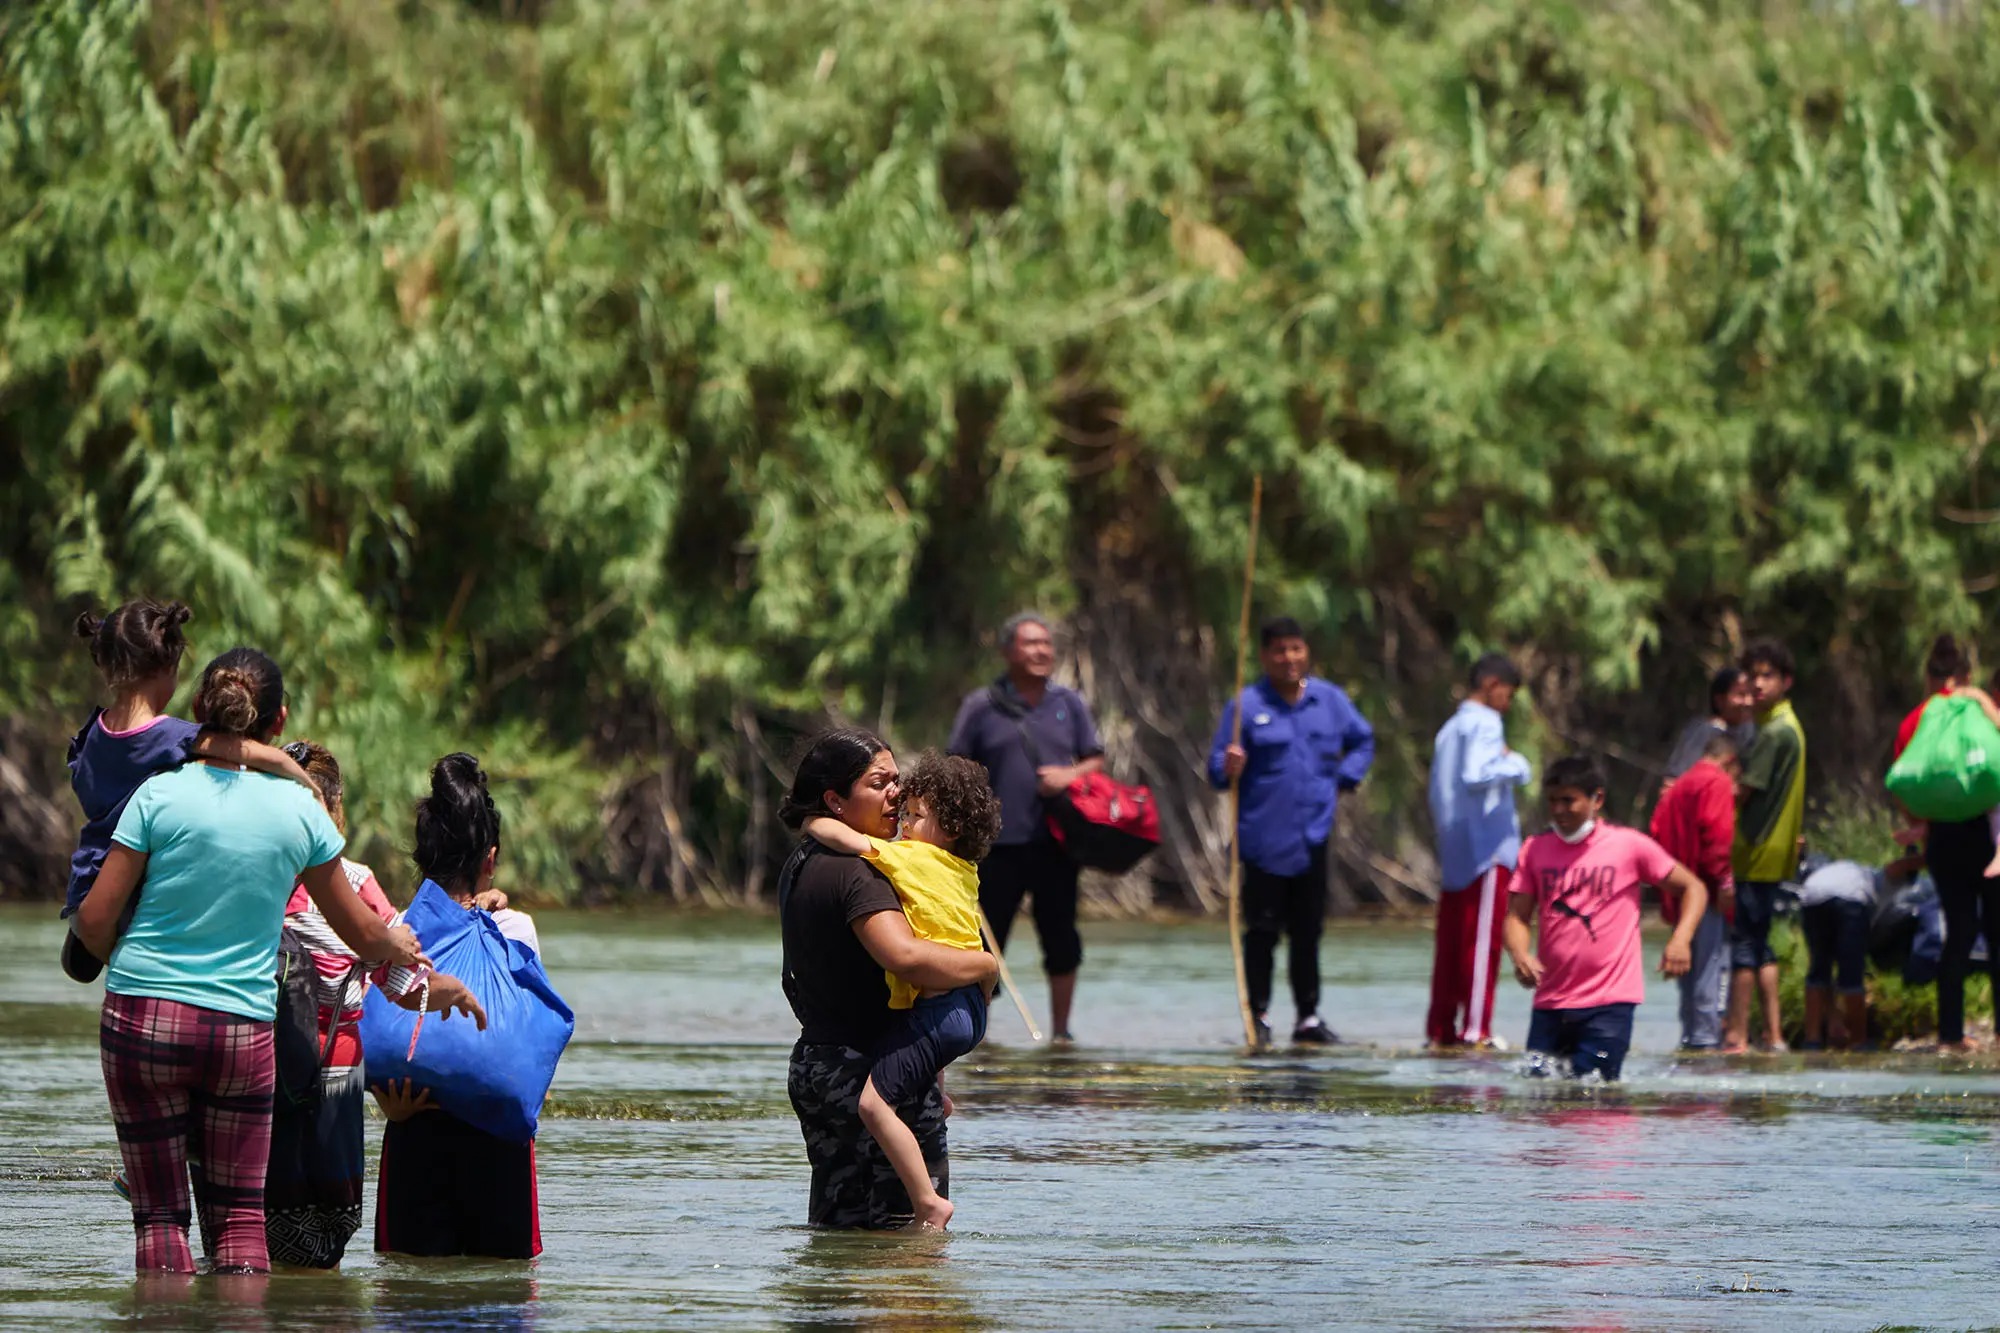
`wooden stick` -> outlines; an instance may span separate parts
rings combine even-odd
[[[1228,882],[1229,927],[1239,1008],[1246,1044],[1253,1050],[1259,1046],[1255,1017],[1250,1003],[1242,938],[1240,827],[1240,773],[1230,780],[1230,828]],[[1254,475],[1248,539],[1235,666],[1234,713],[1231,745],[1240,747],[1243,727],[1242,700],[1260,517],[1262,488],[1261,474]]]
[[[1001,984],[1012,999],[1027,1029],[1032,1041],[1040,1043],[1044,1035],[1038,1027],[1019,990],[1015,983],[998,942],[998,937],[981,906],[979,910],[979,923],[997,962]]]

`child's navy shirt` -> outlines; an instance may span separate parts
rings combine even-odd
[[[73,858],[63,917],[73,915],[94,883],[109,849],[112,836],[128,800],[149,777],[188,762],[201,728],[196,724],[162,714],[146,725],[124,733],[112,733],[101,724],[103,709],[98,709],[72,740],[67,754],[72,786],[86,817]]]

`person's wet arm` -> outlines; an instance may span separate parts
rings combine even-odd
[[[149,858],[147,854],[114,842],[110,848],[96,881],[75,914],[75,932],[79,940],[97,959],[108,961],[117,942],[118,922],[127,903],[145,876]]]
[[[1533,949],[1533,925],[1537,898],[1532,893],[1511,893],[1503,932],[1504,945],[1514,965],[1517,978],[1523,986],[1532,989],[1539,985],[1545,970]]]
[[[867,855],[873,848],[868,836],[829,816],[813,816],[804,823],[802,831],[830,850],[853,855]]]
[[[1661,888],[1681,894],[1681,914],[1663,953],[1661,969],[1663,975],[1671,978],[1684,975],[1691,969],[1691,950],[1692,938],[1707,908],[1709,892],[1703,880],[1683,865],[1676,864],[1662,883]]]
[[[915,937],[903,912],[885,909],[854,920],[851,927],[871,958],[882,968],[921,990],[945,991],[969,985],[985,985],[999,973],[996,959],[984,950],[955,948]]]
[[[318,796],[317,788],[300,764],[280,748],[244,737],[204,731],[196,739],[191,749],[193,755],[292,779]]]
[[[388,926],[350,888],[338,857],[304,870],[299,879],[335,934],[360,958],[403,966],[429,965],[414,934],[406,925]]]

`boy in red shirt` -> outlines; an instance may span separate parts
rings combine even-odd
[[[1543,784],[1552,826],[1523,845],[1512,889],[1504,942],[1520,982],[1536,991],[1527,1050],[1569,1058],[1576,1076],[1596,1070],[1606,1082],[1618,1080],[1630,1042],[1634,1011],[1645,996],[1641,933],[1641,885],[1652,883],[1681,896],[1681,918],[1663,953],[1662,974],[1678,978],[1689,969],[1691,937],[1707,906],[1708,887],[1645,834],[1601,822],[1607,782],[1595,759],[1574,754],[1549,765]]]
[[[1667,853],[1702,879],[1709,891],[1708,909],[1698,918],[1692,938],[1689,970],[1678,978],[1680,994],[1681,1045],[1684,1050],[1715,1050],[1721,1046],[1729,969],[1728,922],[1733,914],[1734,886],[1731,855],[1735,834],[1736,777],[1741,768],[1736,742],[1719,730],[1707,739],[1700,758],[1668,786],[1654,812],[1649,832]],[[1679,922],[1683,905],[1674,894],[1662,892],[1662,917],[1671,925]]]

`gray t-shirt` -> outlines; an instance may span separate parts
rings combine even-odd
[[[1811,906],[1830,901],[1849,901],[1872,907],[1880,898],[1884,876],[1880,869],[1852,861],[1836,861],[1818,869],[1805,878],[1799,894],[1801,906]]]
[[[996,844],[1019,845],[1032,841],[1044,828],[1044,804],[1037,790],[1037,766],[1069,766],[1104,752],[1088,707],[1076,690],[1051,683],[1038,704],[1019,719],[1008,715],[993,701],[992,688],[1007,691],[1018,708],[1021,697],[1005,682],[973,692],[964,699],[953,726],[947,749],[951,754],[970,758],[987,768],[991,784],[1002,805],[1002,826]],[[1023,722],[1033,737],[1034,760],[1022,735]]]

